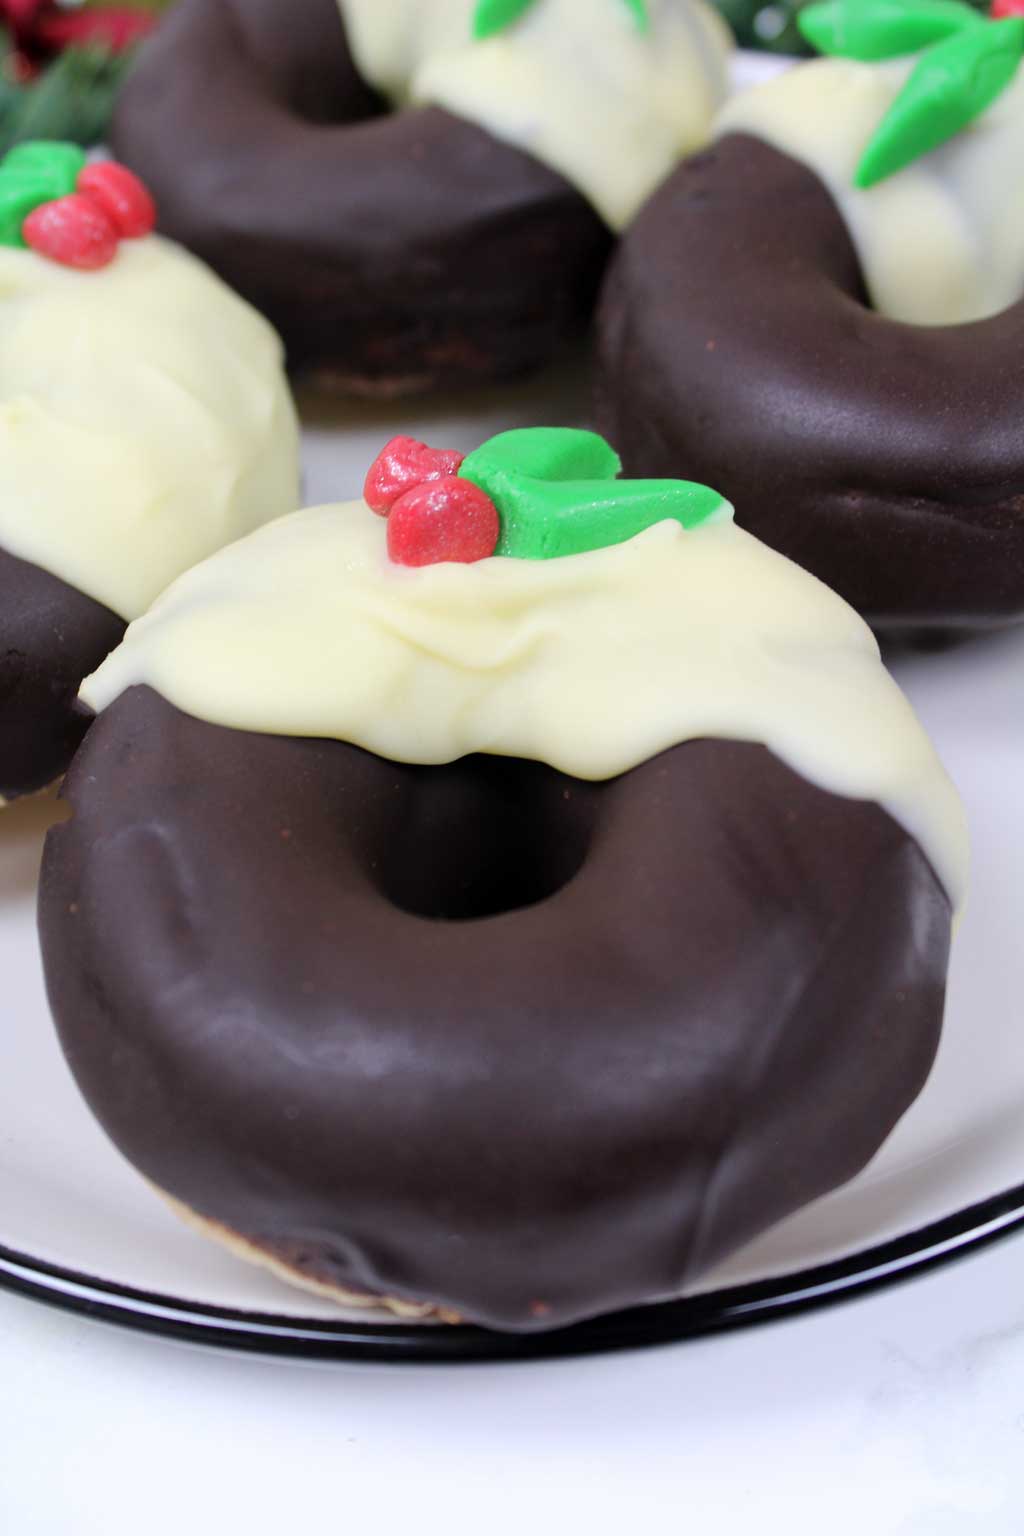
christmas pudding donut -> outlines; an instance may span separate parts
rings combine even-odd
[[[1000,624],[1024,618],[1024,209],[1018,190],[1024,151],[1024,18],[991,20],[952,0],[840,0],[801,12],[801,26],[817,47],[839,56],[808,62],[730,102],[717,119],[715,147],[680,168],[649,203],[621,246],[603,301],[599,419],[615,437],[632,474],[669,474],[683,465],[732,497],[749,529],[818,575],[878,625],[939,629]]]
[[[274,322],[285,339],[291,367],[320,371],[351,392],[394,394],[513,376],[543,363],[588,319],[613,237],[683,154],[703,142],[725,90],[728,38],[722,22],[702,0],[287,0],[181,0],[145,50],[120,99],[111,136],[117,154],[147,179],[160,199],[165,228],[206,260]]]
[[[46,843],[40,909],[48,988],[66,1054],[88,1102],[121,1151],[191,1219],[238,1251],[325,1295],[510,1330],[538,1329],[679,1292],[734,1247],[862,1169],[923,1086],[939,1039],[952,910],[964,890],[965,830],[956,794],[861,620],[824,586],[738,528],[717,493],[687,482],[618,482],[616,455],[593,434],[548,429],[502,434],[466,458],[398,439],[372,469],[363,502],[299,512],[220,553],[176,582],[83,688],[98,716],[64,784],[73,814]]]
[[[0,163],[0,796],[5,800],[43,788],[64,770],[88,723],[75,701],[80,685],[169,581],[231,539],[294,507],[298,482],[296,425],[278,340],[267,323],[189,254],[151,233],[155,210],[146,189],[124,168],[108,162],[89,165],[74,145],[43,142],[20,145]]]

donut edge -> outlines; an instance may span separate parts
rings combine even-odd
[[[422,1323],[461,1324],[464,1320],[459,1313],[432,1302],[415,1302],[391,1296],[381,1296],[355,1291],[306,1276],[258,1243],[213,1218],[205,1216],[148,1180],[151,1188],[166,1204],[180,1221],[203,1237],[217,1243],[238,1259],[252,1266],[266,1270],[287,1285],[347,1309],[383,1309],[392,1313],[398,1321]]]

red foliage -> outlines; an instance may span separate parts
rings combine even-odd
[[[101,44],[119,52],[137,43],[153,29],[157,21],[153,14],[125,7],[113,7],[101,10],[67,10],[57,5],[54,0],[0,0],[0,23],[8,27],[18,50],[34,56],[53,54],[73,45]]]

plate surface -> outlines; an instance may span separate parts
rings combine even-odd
[[[767,1316],[875,1283],[1024,1222],[1024,947],[1020,939],[1024,909],[1024,796],[1019,789],[1024,737],[1019,691],[1024,665],[1024,630],[970,641],[946,652],[896,654],[891,663],[937,742],[967,802],[974,840],[973,893],[956,942],[943,1047],[929,1086],[872,1164],[857,1180],[778,1226],[706,1278],[700,1296],[632,1312],[536,1340],[502,1339],[479,1330],[400,1325],[375,1312],[345,1313],[241,1263],[180,1224],[108,1143],[80,1101],[57,1047],[43,992],[34,921],[36,875],[44,831],[61,810],[52,796],[15,806],[0,815],[0,965],[6,1001],[0,1032],[0,1283],[98,1315],[217,1343],[309,1353],[434,1359],[562,1352],[660,1340]],[[305,400],[307,499],[312,503],[357,495],[367,466],[383,440],[398,430],[467,449],[504,426],[542,421],[575,422],[584,419],[586,392],[582,373],[571,370],[530,387],[485,395],[467,415],[465,403],[344,411]]]

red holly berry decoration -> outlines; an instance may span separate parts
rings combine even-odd
[[[126,167],[112,161],[83,166],[84,154],[71,145],[41,141],[19,146],[0,165],[0,180],[9,168],[16,177],[34,169],[37,186],[29,190],[41,192],[46,200],[38,203],[20,224],[20,236],[35,252],[57,262],[83,270],[96,270],[113,261],[121,238],[140,238],[152,232],[156,219],[155,203],[143,182]],[[52,194],[62,184],[74,190],[55,198]],[[8,228],[5,244],[20,243]],[[21,156],[18,167],[13,165],[15,155]]]
[[[400,497],[417,486],[455,475],[466,457],[456,450],[434,449],[412,437],[398,436],[387,443],[370,468],[364,486],[364,499],[373,511],[384,516],[388,515]]]
[[[452,475],[419,484],[400,497],[392,506],[387,527],[387,548],[391,560],[399,564],[418,567],[443,562],[471,563],[493,556],[500,536],[500,518],[494,502],[471,481]]]
[[[1024,0],[992,0],[990,11],[991,18],[996,20],[1024,16]]]
[[[113,260],[118,244],[118,231],[102,207],[90,197],[79,192],[75,192],[39,206],[24,221],[22,232],[27,245],[39,254],[57,262],[82,270],[94,270],[107,265]]]
[[[142,238],[153,231],[156,221],[156,208],[153,198],[142,181],[126,167],[114,161],[105,161],[87,165],[78,176],[76,185],[79,192],[91,198],[103,210],[122,238]]]

